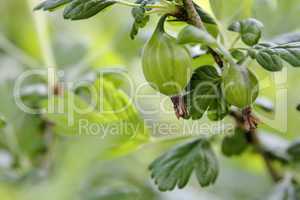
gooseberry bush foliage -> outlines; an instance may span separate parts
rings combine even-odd
[[[250,148],[262,157],[266,164],[267,169],[278,188],[278,194],[275,199],[300,199],[299,187],[297,173],[292,168],[300,159],[300,141],[287,142],[282,139],[282,144],[275,148],[267,143],[271,136],[261,134],[258,127],[260,121],[253,114],[252,110],[253,106],[258,106],[268,112],[273,112],[272,108],[256,101],[259,95],[259,81],[255,74],[249,67],[250,62],[257,62],[263,69],[272,73],[282,70],[285,62],[294,67],[300,67],[300,43],[290,38],[282,42],[262,41],[264,26],[259,20],[248,18],[233,22],[226,31],[221,30],[219,22],[201,6],[201,2],[197,4],[191,0],[138,0],[134,3],[122,0],[45,0],[35,8],[36,10],[53,11],[63,7],[63,18],[70,20],[82,20],[90,18],[112,6],[124,5],[131,8],[133,22],[131,32],[127,34],[134,40],[141,30],[148,25],[153,16],[159,16],[159,19],[151,37],[144,47],[142,58],[142,65],[145,78],[152,87],[164,95],[169,96],[174,105],[174,111],[177,117],[186,120],[200,120],[205,114],[212,121],[220,121],[227,117],[233,118],[235,122],[235,128],[230,135],[225,136],[222,140],[220,149],[224,155],[230,157],[240,155]],[[174,147],[153,161],[149,168],[152,177],[155,183],[161,191],[173,191],[176,187],[184,188],[188,183],[192,174],[195,174],[200,186],[205,187],[215,184],[220,171],[217,157],[212,147],[212,138],[205,138],[201,137]],[[108,116],[100,117],[104,124],[126,119],[135,123],[142,123],[133,105],[120,116]],[[112,94],[116,89],[109,83],[105,83],[104,93],[109,100],[120,106],[128,100],[125,94],[121,91]],[[169,34],[165,24],[173,25],[171,23],[180,23],[183,28],[177,33],[175,37]],[[50,115],[46,117],[62,131],[69,131],[59,122],[63,120],[54,115]],[[230,46],[226,44],[225,32],[230,32],[235,35],[236,39]],[[95,112],[93,116],[78,116],[78,119],[84,117],[90,121],[97,121],[99,118]],[[191,49],[197,45],[202,50],[196,54]],[[84,102],[76,98],[76,104],[84,106]],[[72,127],[70,134],[77,132],[79,127]],[[219,1],[211,0],[211,4],[217,7]],[[195,61],[199,64],[195,69],[191,66]],[[5,126],[5,121],[1,120],[1,126]],[[280,167],[274,164],[280,163]]]

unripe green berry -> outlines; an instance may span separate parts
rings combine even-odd
[[[256,99],[258,96],[259,90],[258,81],[256,77],[253,73],[243,66],[233,65],[225,69],[223,77],[223,88],[225,95],[226,101],[230,104],[240,108],[244,108],[253,104]]]
[[[147,43],[144,48],[142,59],[143,70],[145,78],[151,85],[155,89],[159,91],[159,92],[168,96],[174,96],[180,94],[184,89],[187,85],[191,78],[192,74],[192,60],[191,56],[185,47],[177,43],[177,39],[167,34],[164,30],[164,24],[166,17],[164,16],[160,20],[156,29],[152,36]]]

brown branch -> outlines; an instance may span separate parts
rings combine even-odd
[[[195,9],[194,4],[192,0],[183,0],[184,6],[188,16],[188,22],[193,25],[201,29],[204,28],[203,22],[202,21],[196,10],[196,7]]]
[[[238,126],[244,129],[246,134],[245,135],[245,136],[250,145],[251,144],[261,156],[262,157],[268,171],[274,182],[279,182],[282,178],[281,174],[279,173],[273,165],[272,161],[264,149],[258,136],[256,127],[250,126],[248,121],[246,120],[247,116],[245,116],[245,113],[248,113],[249,115],[248,117],[255,119],[251,114],[251,109],[247,108],[248,112],[241,112],[233,110],[231,110],[230,115],[230,116],[234,118]]]

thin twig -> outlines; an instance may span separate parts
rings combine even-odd
[[[246,133],[245,136],[250,144],[253,145],[253,146],[259,154],[260,154],[264,161],[267,169],[274,182],[277,182],[281,180],[283,178],[273,165],[272,162],[272,161],[266,153],[257,134],[257,129],[253,127],[249,127],[242,112],[237,111],[235,110],[231,110],[230,112],[230,116],[234,118],[238,126],[244,129]]]
[[[256,129],[254,129],[250,131],[253,143],[253,144],[258,152],[259,152],[263,159],[265,163],[267,169],[269,173],[272,178],[273,181],[276,182],[280,181],[282,178],[282,177],[273,165],[272,161],[266,153],[263,148],[261,144],[261,142],[257,134],[257,133]]]
[[[52,89],[56,89],[58,82],[56,61],[50,38],[48,23],[46,16],[44,13],[35,13],[31,12],[37,34],[37,36],[43,59],[43,63],[45,68],[53,70],[53,73],[49,73],[48,76],[48,87]],[[40,2],[38,0],[27,0],[30,11]]]

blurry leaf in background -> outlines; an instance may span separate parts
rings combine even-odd
[[[264,26],[265,24],[264,34],[267,38],[271,38],[275,36],[280,34],[289,32],[294,31],[300,28],[299,23],[298,16],[300,9],[298,0],[291,0],[287,1],[281,0],[255,0],[255,2],[253,10],[255,10],[253,18],[254,17],[263,22]],[[288,23],[286,22],[288,18]]]
[[[155,160],[150,166],[151,176],[161,191],[173,191],[177,184],[180,189],[186,186],[190,178],[193,171],[195,171],[199,184],[203,187],[209,186],[215,182],[217,178],[219,170],[218,162],[216,156],[211,148],[209,142],[205,140],[200,139],[181,145],[175,147]]]
[[[112,155],[126,154],[140,145],[148,141],[149,137],[148,130],[131,101],[124,92],[118,89],[109,81],[102,79],[97,79],[93,85],[93,88],[90,99],[88,102],[79,96],[74,95],[70,92],[66,93],[63,97],[54,97],[46,102],[44,102],[44,108],[53,105],[54,113],[49,112],[44,116],[53,123],[55,132],[63,135],[86,136],[98,136],[107,137],[113,140],[113,150],[107,154]]]
[[[89,55],[88,52],[88,44],[84,41],[83,41],[81,37],[75,36],[73,36],[65,32],[60,32],[55,34],[54,38],[53,47],[55,49],[54,54],[56,60],[57,66],[61,69],[67,69],[71,68],[73,71],[77,70],[79,64],[81,66],[86,64],[84,63],[80,63]]]
[[[0,115],[0,128],[4,128],[6,125],[7,124],[6,120],[3,115]]]
[[[34,165],[39,165],[38,160],[36,160],[36,156],[40,155],[46,151],[47,146],[44,133],[45,126],[43,121],[42,120],[39,116],[24,116],[24,118],[20,120],[18,128],[16,132],[18,139],[18,143],[21,150],[23,154],[26,154],[32,161]]]
[[[253,0],[242,0],[244,1],[236,0],[225,0],[227,1],[221,0],[210,0],[210,4],[213,11],[217,19],[221,21],[223,23],[225,23],[225,26],[230,24],[234,21],[241,19],[244,19],[250,17],[252,13],[253,4]]]
[[[223,140],[222,145],[222,153],[227,156],[233,156],[242,154],[248,147],[249,146],[248,143],[246,136],[245,138],[245,134],[244,130],[240,128],[236,128],[234,131],[233,135],[225,137]]]
[[[9,3],[1,2],[0,7],[0,11],[2,15],[0,22],[0,38],[2,35],[5,37],[13,44],[28,55],[36,59],[36,60],[41,61],[42,57],[41,51],[38,38],[37,31],[36,32],[34,21],[31,14],[32,11],[27,4],[26,1],[10,1]],[[6,45],[2,46],[0,41],[0,48],[6,50]],[[12,9],[15,11],[14,15],[10,15]]]
[[[299,139],[295,141],[288,147],[287,151],[290,156],[291,156],[294,161],[300,161],[300,141]]]
[[[29,108],[31,108],[38,109],[40,101],[47,98],[48,92],[48,86],[44,84],[40,83],[36,83],[34,84],[30,84],[23,86],[20,92],[20,98],[25,106]]]
[[[118,130],[118,133],[115,137],[112,133],[114,139],[116,142],[113,147],[114,149],[111,153],[111,155],[119,155],[126,154],[131,151],[143,144],[149,142],[150,136],[148,129],[145,124],[145,122],[136,109],[130,96],[128,96],[121,90],[116,88],[116,85],[109,81],[105,78],[102,80],[101,78],[96,80],[95,84],[98,95],[103,91],[103,98],[100,100],[103,101],[103,106],[104,111],[113,111],[118,118],[120,126]],[[97,108],[99,109],[101,105],[98,105]],[[115,124],[118,125],[118,122]]]
[[[55,157],[54,165],[52,170],[53,174],[45,179],[39,181],[39,184],[29,184],[23,185],[23,187],[19,189],[20,196],[25,200],[39,200],[42,195],[44,200],[51,200],[56,199],[58,200],[73,199],[78,197],[78,192],[82,182],[86,176],[92,166],[102,158],[104,150],[109,142],[105,139],[95,136],[85,137],[80,137],[65,138],[65,141],[56,141],[58,142],[53,152]]]
[[[91,200],[95,200],[99,199],[104,200],[118,200],[123,199],[130,200],[134,199],[139,200],[156,200],[160,199],[157,193],[153,189],[148,180],[144,180],[143,176],[147,175],[143,173],[144,169],[136,163],[136,168],[131,168],[131,162],[135,160],[130,157],[121,158],[103,163],[101,166],[97,165],[92,168],[83,182],[81,190],[80,195],[82,199]],[[117,164],[122,161],[122,165]],[[97,170],[101,167],[101,171]]]
[[[82,99],[80,97],[76,96],[70,92],[66,92],[63,97],[55,96],[43,102],[42,105],[43,108],[50,108],[45,115],[46,119],[50,121],[54,124],[54,128],[56,133],[64,135],[89,135],[88,129],[80,129],[81,123],[80,121],[87,120],[86,123],[95,123],[104,124],[116,122],[118,120],[116,116],[112,114],[107,114],[103,115],[92,110],[92,107],[88,104]],[[79,113],[78,110],[82,112],[83,113]]]
[[[298,200],[300,197],[300,195],[299,186],[294,183],[293,182],[292,178],[290,175],[286,175],[286,176],[283,180],[283,181],[278,184],[277,185],[274,190],[274,191],[270,197],[266,199],[271,200]]]
[[[40,163],[39,156],[45,153],[47,147],[44,140],[44,130],[43,121],[37,116],[27,114],[20,110],[20,108],[15,105],[13,94],[13,85],[11,82],[7,82],[1,85],[0,92],[2,96],[0,102],[0,109],[6,117],[6,121],[7,125],[5,129],[0,129],[0,146],[8,150],[14,158],[15,166],[21,170],[27,171],[29,166],[38,166]]]
[[[5,184],[0,184],[0,189],[1,199],[6,200],[19,200],[20,198],[17,194],[17,190],[16,192],[15,188],[9,186]]]
[[[129,161],[128,168],[121,172],[128,157],[122,160],[117,159],[106,167],[101,165],[95,166],[96,160],[104,160],[103,148],[108,144],[118,146],[118,142],[107,141],[97,137],[58,137],[57,141],[63,148],[55,148],[54,165],[59,166],[59,170],[52,171],[52,167],[46,177],[43,170],[33,170],[44,177],[45,181],[12,184],[3,178],[1,168],[0,198],[5,200],[36,199],[62,200],[71,199],[145,199],[156,200],[160,198],[153,195],[147,181],[147,175],[136,173],[138,169],[145,169],[151,158],[161,152],[157,148],[139,152],[140,158]],[[119,64],[134,67],[132,71],[138,71],[139,67],[137,58],[140,47],[152,31],[151,28],[143,30],[135,42],[130,41],[128,34],[132,20],[128,20],[130,12],[126,12],[121,8],[114,8],[117,12],[97,16],[95,19],[73,23],[69,21],[65,21],[53,14],[49,14],[49,18],[52,36],[58,36],[52,38],[54,44],[53,48],[59,67],[69,65],[69,71],[75,71],[82,65],[92,66],[98,68],[106,65]],[[222,172],[217,184],[210,188],[203,190],[199,189],[197,184],[193,185],[185,190],[175,191],[171,194],[166,192],[162,199],[166,200],[195,199],[227,200],[238,199],[249,200],[267,198],[265,194],[270,184],[259,165],[256,159],[244,153],[245,157],[239,159],[241,164],[233,167],[231,163],[222,163]],[[39,145],[44,143],[41,136],[40,121],[37,117],[25,116],[15,106],[11,90],[5,90],[7,85],[1,81],[0,111],[6,118],[7,126],[0,130],[0,151],[7,147],[7,135],[11,137],[14,133],[21,134],[20,139],[24,140],[21,145],[29,155],[44,149]],[[24,1],[13,0],[0,2],[1,17],[0,22],[0,30],[14,45],[35,58],[41,58],[36,32],[31,21],[30,10]],[[276,35],[299,28],[299,0],[255,0],[253,14],[265,23],[266,38],[272,38]],[[299,127],[299,113],[295,111],[295,106],[299,101],[299,93],[297,85],[299,75],[295,70],[289,73],[288,86],[289,94],[288,105],[292,105],[288,112],[288,134],[283,137],[295,136]],[[11,70],[15,65],[18,55],[7,51],[0,41],[0,52],[4,52],[7,59],[1,59],[1,75],[5,80],[9,77],[17,77],[17,73]],[[223,4],[221,8],[215,5],[214,10],[219,9],[223,11],[218,14],[225,16],[235,15],[235,12],[239,12],[238,17],[232,18],[246,18],[247,13],[235,8],[242,8],[248,1],[221,0]],[[204,56],[195,60],[195,68],[204,65],[211,65],[211,58]],[[88,176],[103,182],[93,188],[81,182]],[[209,13],[209,0],[198,0],[202,8]],[[129,136],[123,137],[128,143],[142,144],[146,137],[141,134],[141,139],[136,143],[134,139],[127,140]],[[27,155],[17,154],[26,165]],[[78,188],[83,188],[83,197],[78,194]],[[101,173],[107,167],[108,172],[98,176],[97,172]],[[275,150],[277,158],[283,152]],[[134,78],[141,79],[137,73],[133,73]],[[276,141],[273,137],[267,140],[271,143]],[[50,2],[63,2],[68,0],[54,0]],[[79,101],[85,101],[84,97],[78,96]],[[280,40],[282,41],[293,40],[297,37]],[[281,149],[281,145],[274,145],[275,149]],[[124,148],[121,153],[126,154],[128,149]],[[251,12],[250,6],[244,9]],[[107,46],[113,47],[109,49],[101,48]],[[4,62],[9,59],[14,62]],[[4,69],[5,64],[10,67]],[[231,180],[238,180],[238,184]],[[98,54],[103,50],[104,54]],[[146,131],[141,128],[140,132]],[[153,155],[148,152],[152,150]],[[25,194],[17,196],[18,193]],[[91,67],[86,67],[87,71]],[[1,143],[5,143],[4,148]],[[94,172],[91,168],[95,168]]]

